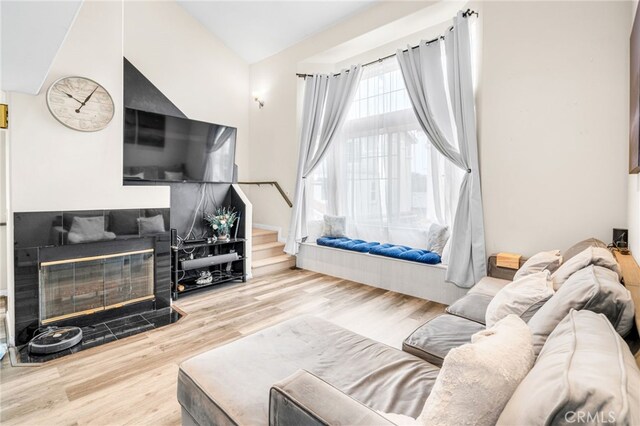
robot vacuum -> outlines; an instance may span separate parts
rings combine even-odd
[[[55,353],[72,347],[81,342],[83,334],[81,328],[71,326],[69,327],[50,327],[33,338],[28,345],[30,353],[39,355]]]

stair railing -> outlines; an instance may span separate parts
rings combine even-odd
[[[255,185],[259,186],[264,185],[270,185],[275,187],[278,191],[284,200],[288,205],[291,208],[293,205],[291,201],[277,181],[259,181],[255,182],[238,182],[238,184],[243,185]]]

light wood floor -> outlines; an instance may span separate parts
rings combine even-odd
[[[444,310],[443,305],[303,270],[289,271],[280,274],[264,276],[244,284],[236,284],[181,299],[175,305],[188,314],[176,324],[77,353],[38,367],[11,367],[6,356],[0,371],[0,424],[5,425],[82,425],[86,424],[109,425],[132,424],[176,425],[180,423],[180,412],[176,397],[176,381],[179,364],[190,357],[295,316],[309,314],[322,317],[351,330],[398,348],[405,337],[418,326]]]

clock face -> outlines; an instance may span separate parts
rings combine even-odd
[[[57,120],[71,129],[88,132],[101,130],[107,126],[114,116],[114,103],[108,92],[100,85],[94,81],[83,77],[64,77],[54,82],[47,92],[47,104],[50,111]]]

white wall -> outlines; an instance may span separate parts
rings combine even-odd
[[[629,3],[623,2],[560,2],[483,2],[481,10],[484,34],[481,91],[478,105],[481,167],[488,252],[511,251],[529,254],[542,249],[566,248],[580,239],[593,236],[610,243],[612,228],[627,226],[627,180],[629,61]]]
[[[627,227],[627,143],[629,2],[568,2],[496,2],[479,3],[483,32],[482,67],[477,105],[486,230],[487,252],[513,251],[529,255],[542,249],[565,248],[590,235],[610,242],[612,227]],[[296,71],[306,71],[299,63],[319,53],[318,49],[345,42],[344,28],[337,26],[251,67],[252,91],[264,90],[265,108],[251,112],[252,160],[252,178],[279,179],[287,191],[293,191],[298,144],[295,124],[298,82],[291,76]],[[256,222],[279,226],[288,231],[289,210],[281,206],[276,195],[251,190]],[[375,14],[362,14],[350,21],[363,27],[387,24],[400,18],[400,14],[387,13],[384,20],[374,22]],[[376,10],[382,10],[388,5],[380,4]]]

